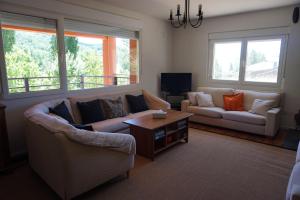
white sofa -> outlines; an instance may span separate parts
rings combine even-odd
[[[287,190],[286,196],[286,200],[300,200],[300,145],[298,145],[297,155],[296,157],[296,161],[290,176],[288,185]]]
[[[128,111],[127,104],[125,100],[125,93],[102,94],[85,97],[71,97],[67,99],[59,99],[41,103],[29,109],[25,113],[25,117],[27,122],[26,135],[26,140],[30,165],[62,199],[70,199],[82,193],[91,189],[100,184],[125,173],[129,174],[129,170],[134,167],[135,141],[131,135],[117,133],[128,133],[128,126],[122,122],[125,120],[153,112],[153,109],[170,109],[170,104],[144,91],[140,90],[126,93],[135,94],[139,94],[143,93],[150,110],[134,114],[119,118],[111,119],[91,124],[96,132],[81,130],[77,129],[64,120],[49,115],[49,107],[53,107],[64,101],[68,107],[71,114],[77,123],[81,122],[76,105],[76,101],[87,101],[99,98],[112,98],[121,96],[124,102],[125,110]],[[101,147],[102,143],[114,146],[112,148]],[[68,137],[73,137],[74,141]],[[115,148],[116,144],[120,147]]]
[[[190,121],[195,122],[232,129],[238,130],[265,136],[271,137],[275,136],[278,131],[279,127],[280,107],[280,102],[281,94],[277,93],[266,93],[247,90],[235,90],[231,88],[221,88],[203,87],[199,87],[197,91],[206,93],[211,95],[214,103],[216,107],[200,107],[196,105],[192,105],[190,101],[186,100],[182,101],[181,106],[181,110],[187,112],[195,114],[191,117],[190,116]],[[240,92],[244,92],[244,107],[246,111],[225,111],[223,103],[223,95],[231,95]],[[270,100],[274,100],[274,107],[268,111],[266,116],[259,115],[248,112],[251,108],[252,104],[255,99]]]

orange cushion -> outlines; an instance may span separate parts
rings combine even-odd
[[[229,95],[223,95],[224,105],[224,109],[228,111],[244,111],[244,93],[237,93],[239,94]]]

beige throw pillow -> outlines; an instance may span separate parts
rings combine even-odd
[[[274,103],[274,101],[272,100],[267,100],[255,99],[252,105],[252,106],[251,110],[248,111],[254,114],[263,115],[265,116],[266,115],[268,110],[269,110],[273,107]]]
[[[188,94],[188,100],[189,100],[191,105],[194,106],[198,105],[197,104],[197,102],[196,95],[199,94],[203,94],[203,92],[188,92],[187,96]]]
[[[105,118],[108,119],[116,118],[121,117],[123,117],[127,115],[127,114],[124,109],[123,102],[121,97],[116,98],[118,99],[100,99],[101,105],[103,110],[105,114]]]
[[[215,106],[213,102],[212,98],[213,97],[209,94],[200,93],[196,95],[196,98],[198,106],[203,107],[213,107]]]

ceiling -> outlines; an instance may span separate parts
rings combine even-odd
[[[203,5],[204,17],[211,17],[223,15],[253,11],[279,7],[291,5],[295,4],[300,3],[300,0],[190,0],[191,4],[191,15],[196,15],[198,6],[200,3]],[[177,4],[181,4],[182,9],[184,5],[184,0],[95,0],[104,3],[114,6],[142,13],[163,19],[167,19],[169,14],[170,9],[173,9],[174,13]]]

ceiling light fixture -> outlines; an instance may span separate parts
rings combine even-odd
[[[192,23],[192,19],[190,17],[190,0],[185,0],[185,7],[183,15],[183,17],[181,17],[180,6],[178,3],[177,7],[177,11],[174,17],[173,16],[173,12],[171,8],[170,13],[170,15],[169,20],[171,21],[171,25],[175,28],[179,28],[183,26],[185,29],[188,23],[194,28],[197,28],[201,26],[203,19],[202,5],[200,3],[198,9],[198,14],[196,15],[198,18],[195,24]],[[175,16],[175,20],[174,18]]]

